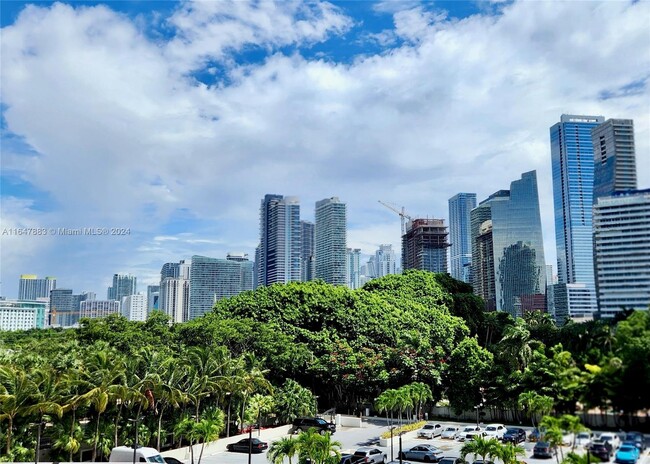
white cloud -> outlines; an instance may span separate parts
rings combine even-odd
[[[348,203],[351,245],[371,254],[379,243],[399,244],[399,219],[377,203],[379,199],[401,205],[414,214],[447,217],[447,199],[459,191],[476,191],[479,199],[507,186],[523,172],[537,169],[548,263],[553,262],[554,246],[548,129],[564,113],[596,114],[635,119],[640,187],[650,186],[649,36],[646,23],[650,10],[648,2],[527,2],[504,5],[500,16],[479,15],[453,21],[415,7],[395,12],[395,33],[409,42],[347,64],[273,52],[281,45],[310,45],[334,34],[351,34],[352,20],[330,4],[215,2],[185,3],[167,22],[178,31],[169,41],[147,38],[131,20],[103,6],[73,8],[59,3],[48,8],[28,7],[13,25],[2,29],[2,98],[8,130],[21,136],[40,155],[27,157],[16,155],[2,161],[49,195],[60,206],[47,218],[32,209],[12,207],[13,220],[66,225],[130,226],[135,232],[125,240],[100,242],[67,252],[78,260],[64,268],[54,257],[47,263],[88,289],[95,281],[120,269],[142,272],[194,254],[223,257],[227,251],[242,249],[252,254],[257,237],[259,201],[266,192],[301,196],[303,217],[312,218],[314,201],[335,195]],[[37,262],[27,244],[8,248],[3,239],[3,263],[14,263],[10,273],[32,272]],[[208,66],[228,75],[227,83],[207,87],[184,74],[206,60],[219,62]],[[231,54],[252,45],[271,52],[264,62],[239,66]],[[628,83],[646,79],[644,86],[619,98],[599,100],[602,91],[617,92]]]

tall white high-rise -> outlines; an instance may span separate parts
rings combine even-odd
[[[190,272],[191,260],[181,260],[180,263],[167,263],[161,272],[161,281],[159,293],[159,309],[169,317],[173,323],[185,322],[189,320],[190,278]]]
[[[375,273],[375,277],[382,277],[388,275],[397,273],[397,260],[396,255],[392,248],[392,244],[381,244],[375,253],[374,267]]]
[[[338,285],[346,285],[346,261],[347,257],[346,234],[346,204],[340,201],[338,196],[316,201],[314,235],[315,269],[315,277],[331,284]]]
[[[302,277],[301,268],[301,237],[300,206],[298,197],[267,194],[261,202],[260,211],[260,243],[256,251],[256,286],[266,286],[275,283],[284,283],[300,281]]]
[[[347,251],[347,264],[346,262],[347,274],[346,280],[347,282],[347,286],[352,289],[357,289],[361,287],[360,272],[360,258],[361,250],[348,248]]]
[[[123,297],[121,303],[121,309],[122,315],[130,321],[145,321],[147,318],[147,306],[146,295],[139,293],[140,294],[131,295]]]

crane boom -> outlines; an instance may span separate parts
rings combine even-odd
[[[400,210],[393,206],[380,200],[377,201],[387,208],[391,210],[399,215],[401,220],[401,225],[402,235],[406,234],[406,220],[412,221],[412,219],[406,212],[404,207],[402,206]]]

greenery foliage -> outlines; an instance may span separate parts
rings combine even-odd
[[[476,405],[513,414],[512,420],[523,420],[522,410],[533,420],[549,412],[574,414],[578,407],[622,411],[621,422],[635,420],[634,411],[650,407],[650,312],[634,311],[615,321],[596,321],[557,328],[546,314],[528,313],[518,320],[504,313],[487,313],[469,286],[444,275],[416,270],[373,280],[357,291],[318,282],[273,285],[217,302],[214,311],[192,322],[170,325],[168,317],[155,311],[146,322],[130,322],[120,316],[81,321],[79,328],[0,332],[0,460],[33,460],[45,437],[52,442],[51,461],[77,461],[85,450],[95,459],[105,459],[113,446],[132,443],[137,432],[138,443],[161,448],[209,440],[218,434],[230,435],[254,421],[286,423],[296,417],[331,408],[357,413],[368,406],[394,419],[421,417],[427,406],[444,399],[454,411],[472,410]]]

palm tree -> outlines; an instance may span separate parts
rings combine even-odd
[[[45,414],[54,414],[61,418],[63,413],[63,408],[61,404],[61,388],[60,381],[61,379],[53,369],[44,368],[33,372],[33,379],[35,388],[34,393],[34,399],[35,403],[25,409],[25,414],[30,415],[34,414],[38,416],[37,441],[35,453],[35,462],[39,463],[39,457],[43,419]]]
[[[557,453],[558,447],[562,455],[562,459],[564,459],[562,448],[563,438],[563,433],[559,419],[549,416],[544,416],[540,422],[540,427],[544,427],[544,439],[550,443],[548,444],[556,450],[556,459],[559,464],[559,457]]]
[[[402,413],[405,409],[412,408],[413,403],[413,399],[411,398],[409,390],[403,387],[397,390],[397,393],[395,406],[399,412],[400,423],[402,423]]]
[[[0,366],[0,421],[6,419],[8,423],[6,435],[6,452],[8,456],[11,452],[12,436],[13,427],[16,416],[25,412],[28,407],[32,405],[32,396],[36,390],[36,386],[33,381],[29,378],[25,371],[17,367],[5,366]]]
[[[330,431],[322,435],[315,429],[311,428],[305,432],[301,432],[297,439],[298,444],[300,459],[307,458],[314,464],[326,464],[334,454],[340,461],[340,451],[341,443],[337,441],[332,441]]]
[[[431,388],[427,385],[421,382],[414,382],[408,386],[410,391],[410,395],[416,403],[417,407],[417,415],[418,419],[422,417],[422,408],[427,400],[433,400],[433,394]]]
[[[465,459],[468,454],[473,454],[475,459],[479,455],[484,462],[490,457],[494,457],[499,456],[500,450],[500,444],[495,438],[485,439],[477,435],[474,439],[464,443],[461,449],[461,458]]]
[[[390,418],[389,425],[392,425],[393,417],[393,411],[395,407],[396,403],[397,394],[397,390],[390,389],[383,392],[379,395],[375,401],[375,406],[379,413],[385,410],[387,419],[388,421],[388,414],[390,410]]]
[[[99,430],[101,415],[106,409],[109,403],[110,395],[114,389],[118,394],[122,392],[119,387],[125,375],[124,364],[114,351],[104,349],[92,352],[86,368],[82,373],[82,377],[87,392],[81,395],[81,399],[91,404],[97,413],[97,415],[93,445],[92,461],[96,461],[99,436]]]
[[[157,401],[157,405],[154,411],[158,414],[157,435],[157,449],[161,450],[161,439],[162,423],[164,412],[167,407],[178,408],[183,403],[187,402],[188,398],[181,388],[181,383],[185,374],[174,363],[174,358],[170,357],[166,363],[161,367],[163,370],[160,375],[161,382],[154,386],[153,394]]]
[[[202,441],[201,450],[197,464],[200,464],[206,442],[210,442],[218,439],[220,434],[224,427],[224,413],[219,409],[215,409],[209,413],[207,417],[202,418],[199,422],[195,424],[195,439]]]
[[[530,416],[533,427],[535,427],[535,417],[538,413],[543,416],[551,412],[553,408],[554,402],[552,397],[541,395],[533,391],[528,391],[520,394],[518,398],[518,403],[520,407],[526,408]]]
[[[582,424],[579,417],[575,415],[565,414],[560,417],[560,425],[562,429],[572,434],[573,437],[571,450],[574,451],[575,447],[575,439],[577,434],[583,431],[588,431],[589,429]]]
[[[186,416],[179,421],[174,428],[174,435],[178,436],[182,439],[183,437],[187,439],[190,444],[191,464],[194,464],[194,452],[193,442],[197,436],[196,427],[197,422],[190,417]]]
[[[298,452],[298,447],[299,445],[298,440],[293,437],[282,437],[280,440],[273,442],[269,448],[267,455],[267,459],[273,464],[283,464],[285,457],[288,458],[289,464],[292,464],[292,459]]]
[[[562,464],[585,464],[598,463],[602,461],[599,457],[592,455],[588,455],[589,451],[584,454],[578,454],[573,452],[569,452],[564,460],[563,458]]]
[[[518,464],[518,456],[526,456],[526,451],[524,447],[510,443],[505,444],[500,444],[496,456],[503,461],[503,464]]]
[[[526,326],[525,321],[521,318],[517,318],[514,325],[510,325],[505,329],[503,337],[498,343],[503,346],[503,351],[509,355],[512,359],[516,360],[516,365],[518,369],[523,371],[532,357],[532,352],[530,336],[530,332]]]

